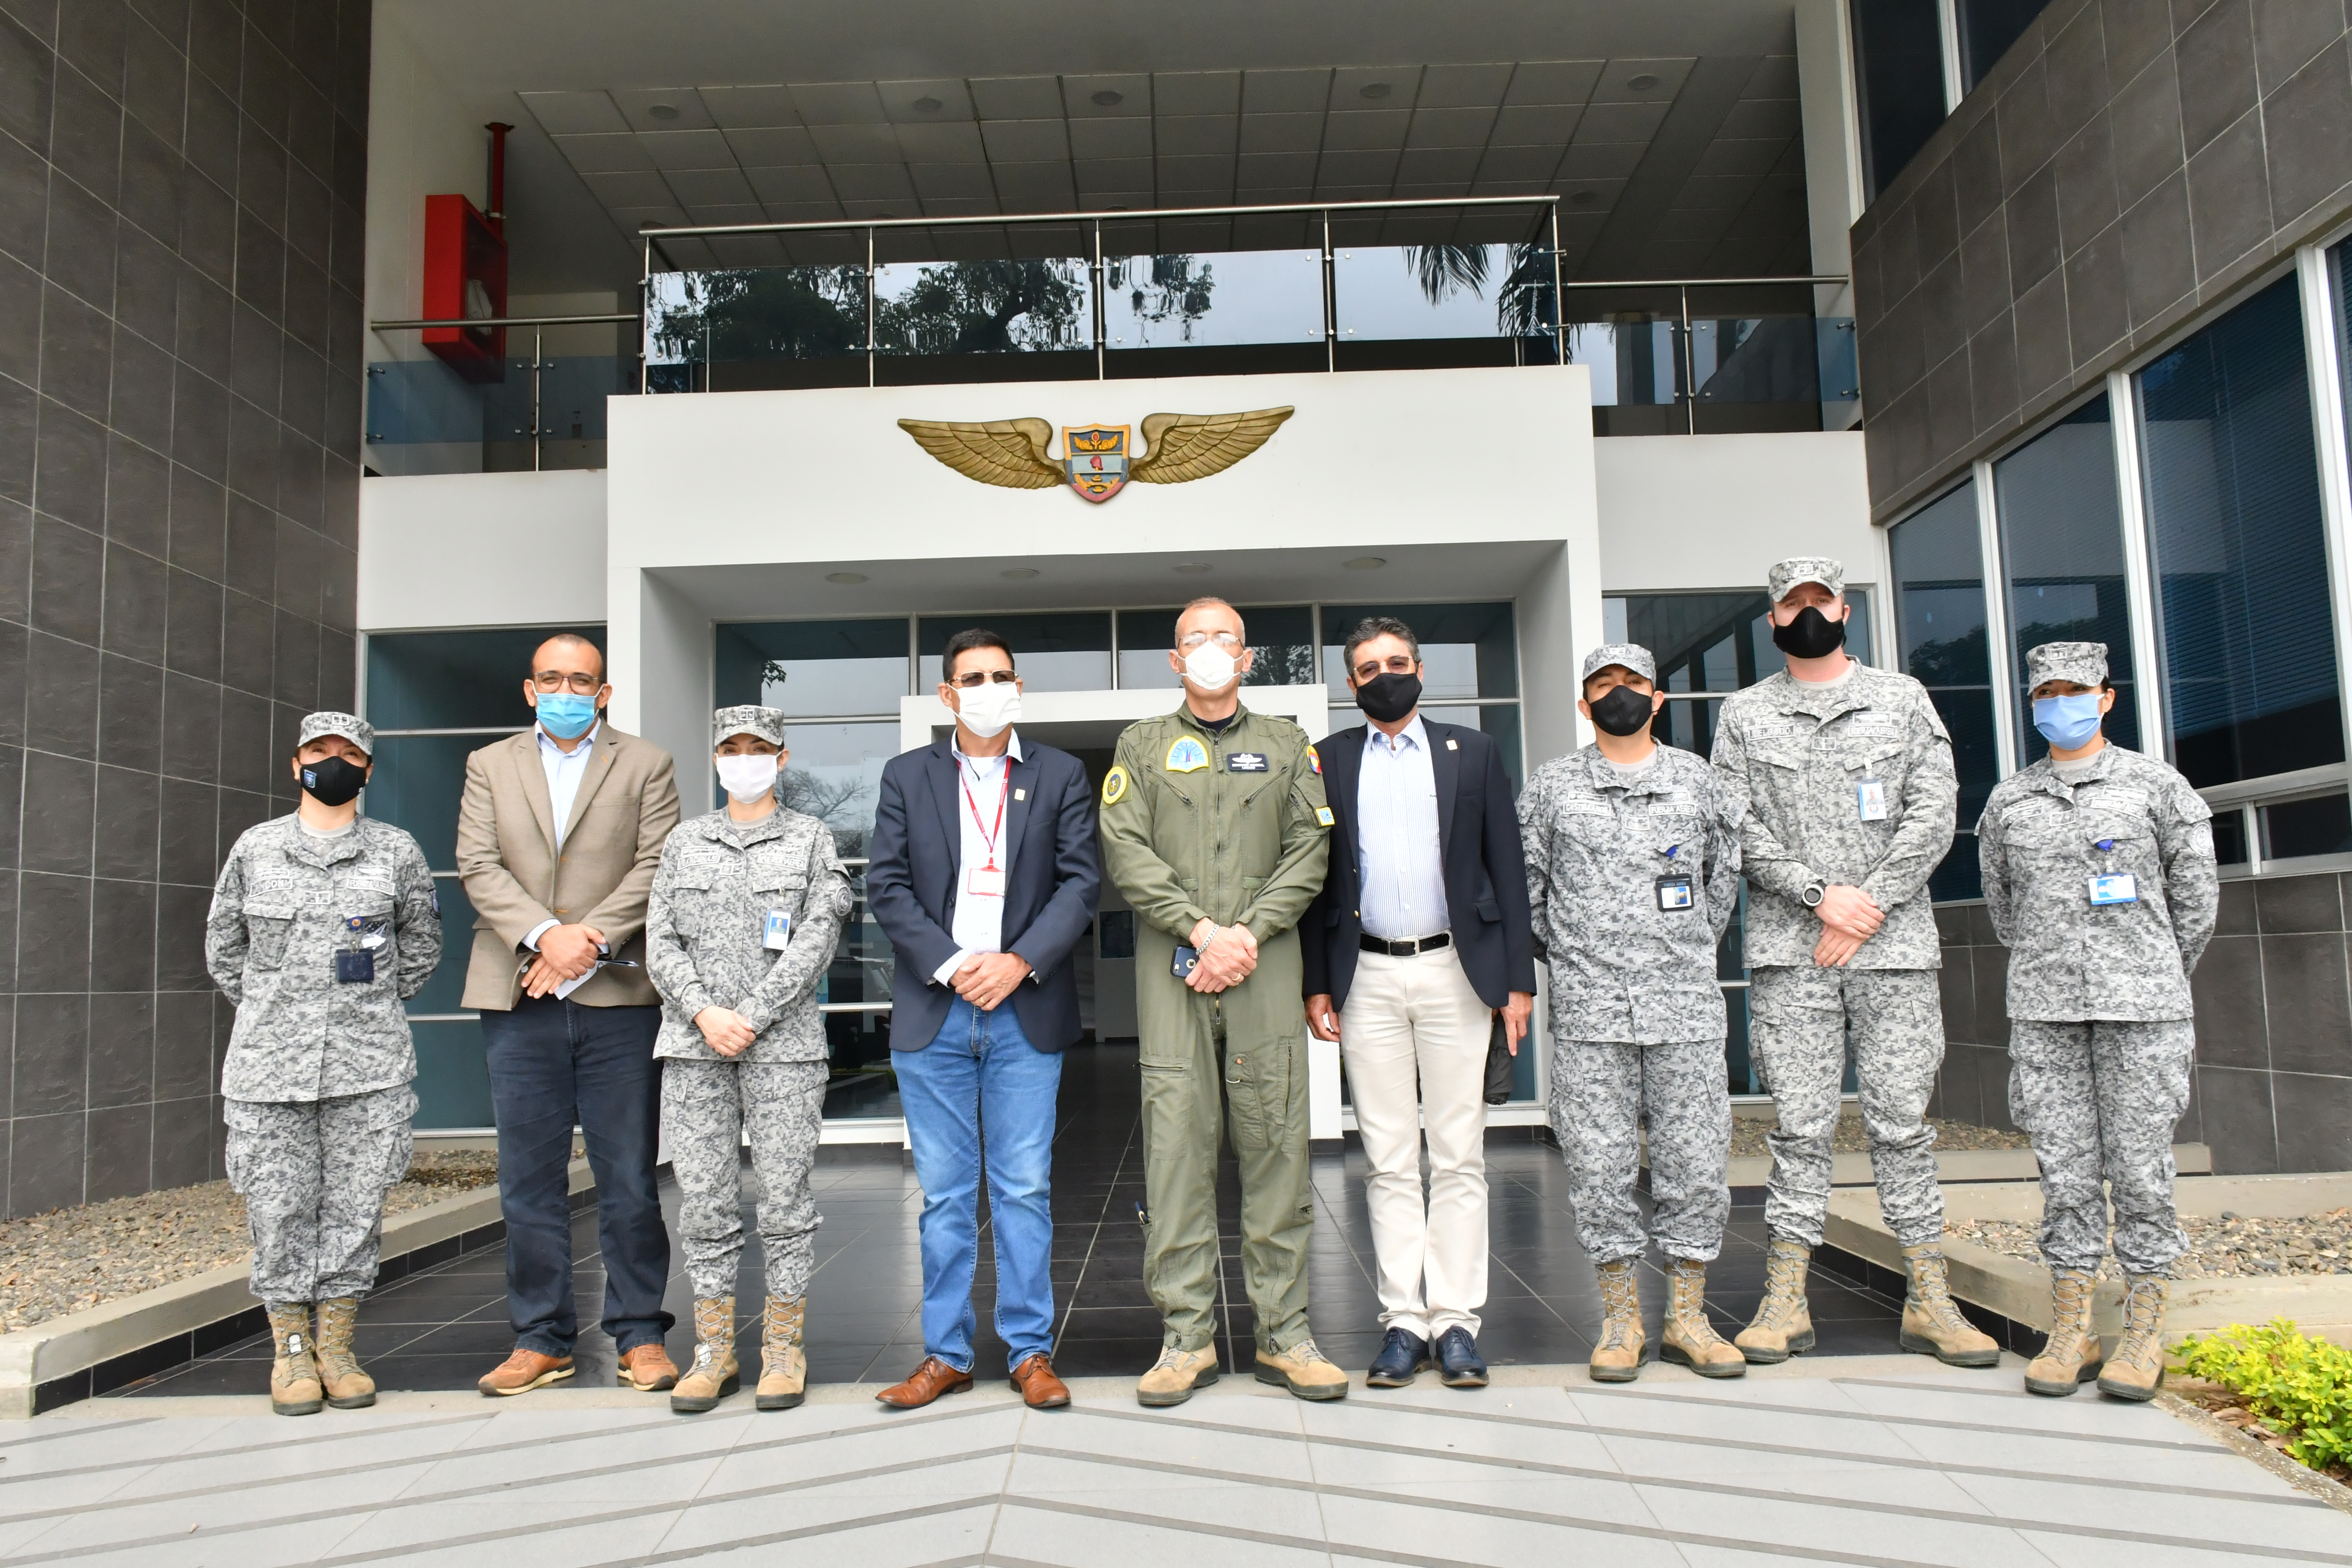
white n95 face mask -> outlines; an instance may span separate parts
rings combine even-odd
[[[971,689],[957,688],[958,715],[965,726],[981,738],[992,738],[1020,721],[1022,699],[1019,686],[1013,682],[998,683],[991,681]]]
[[[1235,657],[1213,641],[1203,644],[1187,655],[1184,661],[1186,674],[1194,683],[1209,690],[1218,690],[1234,679],[1239,667]]]
[[[774,754],[733,754],[717,756],[714,760],[716,771],[726,792],[735,800],[749,803],[769,795],[774,787],[779,769],[779,758]]]

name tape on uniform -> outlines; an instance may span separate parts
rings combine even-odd
[[[1226,771],[1233,773],[1264,773],[1269,771],[1269,762],[1266,752],[1238,752],[1225,754]]]

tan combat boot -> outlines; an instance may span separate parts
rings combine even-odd
[[[1931,1354],[1946,1364],[1967,1367],[1997,1366],[2000,1353],[1999,1343],[1967,1322],[1948,1293],[1948,1264],[1937,1243],[1902,1248],[1909,1281],[1897,1338],[1904,1350]]]
[[[357,1298],[344,1297],[324,1300],[317,1304],[317,1334],[315,1360],[327,1404],[340,1409],[362,1408],[375,1404],[376,1384],[357,1361],[352,1346],[359,1304]]]
[[[1670,1303],[1663,1324],[1661,1358],[1684,1364],[1704,1378],[1732,1378],[1743,1376],[1748,1363],[1742,1353],[1719,1337],[1706,1317],[1704,1308],[1706,1264],[1694,1260],[1675,1260],[1669,1267]]]
[[[1138,1382],[1137,1394],[1139,1405],[1149,1407],[1169,1407],[1186,1402],[1195,1389],[1215,1382],[1221,1370],[1213,1346],[1187,1351],[1167,1345],[1151,1369]]]
[[[1736,1336],[1733,1343],[1748,1363],[1773,1365],[1813,1349],[1817,1341],[1805,1292],[1811,1248],[1801,1243],[1775,1235],[1768,1247],[1766,1294],[1752,1322]]]
[[[2042,1352],[2027,1365],[2023,1384],[2030,1393],[2049,1396],[2071,1396],[2081,1384],[2098,1376],[2103,1367],[2099,1337],[2091,1329],[2095,1275],[2090,1271],[2053,1268],[2052,1325]]]
[[[1639,1374],[1645,1343],[1633,1258],[1622,1258],[1596,1266],[1604,1310],[1601,1332],[1588,1363],[1589,1377],[1597,1383],[1633,1382]]]
[[[781,1298],[767,1296],[762,1320],[761,1370],[755,1394],[755,1408],[763,1411],[789,1409],[803,1403],[806,1376],[806,1360],[803,1348],[805,1298]]]
[[[310,1303],[285,1303],[268,1306],[268,1314],[276,1349],[270,1381],[272,1412],[283,1415],[299,1415],[318,1413],[323,1406],[323,1391],[315,1362]]]
[[[671,1391],[670,1406],[675,1414],[708,1413],[740,1387],[739,1368],[734,1350],[734,1297],[696,1300],[694,1312],[697,1343],[693,1363]]]
[[[1255,1360],[1255,1375],[1259,1382],[1286,1387],[1296,1397],[1311,1401],[1337,1400],[1346,1397],[1350,1384],[1347,1373],[1326,1358],[1310,1337],[1282,1350],[1258,1349]]]
[[[2124,1305],[2124,1331],[2115,1354],[2097,1379],[2099,1392],[2135,1403],[2151,1400],[2162,1384],[2165,1369],[2162,1325],[2168,1286],[2167,1277],[2159,1275],[2129,1274]]]

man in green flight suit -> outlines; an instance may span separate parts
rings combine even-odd
[[[1312,1221],[1308,1178],[1307,1057],[1297,921],[1324,880],[1330,821],[1316,752],[1295,722],[1244,710],[1237,687],[1251,660],[1241,615],[1221,599],[1202,598],[1179,615],[1171,664],[1182,677],[1185,703],[1169,715],[1139,721],[1124,731],[1102,789],[1101,838],[1108,872],[1140,918],[1136,964],[1147,1188],[1145,1282],[1164,1320],[1163,1352],[1137,1387],[1145,1406],[1177,1405],[1219,1373],[1211,1317],[1220,1264],[1214,1190],[1221,1105],[1240,1169],[1244,1273],[1255,1322],[1255,1376],[1309,1400],[1344,1397],[1349,1379],[1316,1348],[1308,1325],[1305,1266]]]

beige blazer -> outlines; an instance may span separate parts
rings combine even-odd
[[[551,796],[535,730],[499,741],[469,754],[457,837],[457,868],[478,918],[462,1005],[475,1010],[510,1011],[519,996],[523,939],[548,919],[589,925],[604,933],[615,957],[645,962],[644,929],[649,894],[666,839],[681,816],[673,761],[667,752],[604,722],[596,732],[558,857]],[[644,967],[607,968],[593,976],[570,998],[586,1005],[656,1005],[658,999]]]

